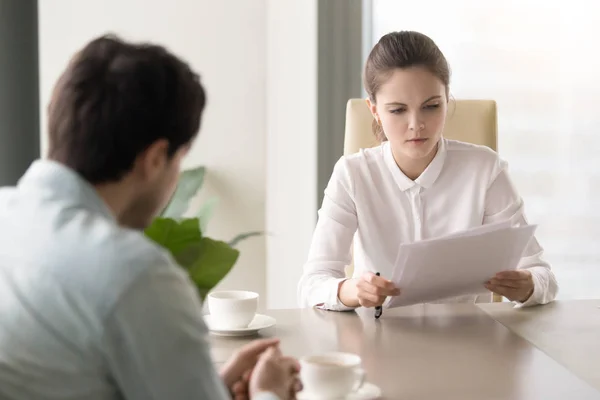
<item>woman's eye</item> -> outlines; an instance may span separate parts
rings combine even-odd
[[[428,109],[435,109],[439,108],[439,104],[429,104],[431,105],[426,105],[425,108]]]
[[[402,108],[400,108],[396,109],[390,110],[390,113],[395,114],[399,114],[404,112],[406,110]]]

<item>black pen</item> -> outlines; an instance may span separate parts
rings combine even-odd
[[[375,309],[375,319],[379,319],[381,317],[382,313],[382,306],[376,306]],[[380,273],[378,272],[376,272],[376,276],[380,276]]]

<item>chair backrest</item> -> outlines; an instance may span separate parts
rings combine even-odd
[[[444,131],[444,137],[461,141],[488,146],[493,150],[497,150],[497,111],[496,102],[492,100],[452,100],[449,105]],[[347,104],[346,115],[344,154],[352,154],[363,148],[373,147],[379,145],[372,132],[372,125],[373,117],[364,99],[350,99]]]
[[[487,146],[496,151],[497,147],[497,109],[495,100],[452,100],[449,105],[443,136],[447,138]],[[345,155],[356,153],[362,148],[367,148],[379,145],[372,131],[372,125],[373,117],[364,99],[350,99],[347,104],[346,115],[344,150]],[[352,275],[353,264],[347,267],[346,275]],[[500,296],[494,295],[493,301],[503,301]]]

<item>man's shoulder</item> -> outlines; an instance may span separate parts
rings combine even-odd
[[[70,261],[71,265],[76,264],[76,260],[89,258],[88,271],[83,272],[80,276],[82,281],[87,285],[98,286],[97,295],[109,301],[112,297],[116,302],[137,280],[148,274],[157,273],[180,273],[179,268],[170,253],[149,239],[141,232],[119,226],[103,220],[98,222],[91,233],[86,234],[90,239],[83,242]]]
[[[107,256],[111,258],[113,267],[120,270],[124,269],[143,270],[154,268],[166,265],[174,265],[175,262],[168,251],[154,242],[146,236],[142,232],[113,225],[109,230],[108,234],[99,244],[103,252],[106,252]],[[91,245],[96,246],[96,244]]]
[[[27,195],[18,190],[8,189],[0,191],[0,224],[0,241],[6,246],[0,257],[0,262],[9,272],[23,276],[35,287],[42,287],[47,279],[56,283],[56,291],[61,291],[80,300],[103,314],[134,284],[146,275],[154,272],[181,275],[182,271],[169,252],[146,237],[143,232],[119,226],[115,220],[86,206],[69,201],[60,196],[38,192]]]
[[[155,273],[166,274],[181,274],[180,270],[170,253],[146,237],[142,232],[122,227],[101,215],[85,210],[64,211],[61,218],[53,219],[57,226],[41,235],[46,241],[45,245],[38,239],[36,245],[36,256],[30,258],[33,269],[39,273],[52,275],[64,290],[86,299],[85,301],[101,315],[108,313],[119,299],[138,281],[149,274]],[[44,253],[48,258],[41,258]]]

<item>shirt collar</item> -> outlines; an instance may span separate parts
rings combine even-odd
[[[18,181],[18,187],[25,189],[41,190],[52,195],[52,197],[64,200],[70,205],[89,209],[100,214],[109,219],[116,220],[114,215],[107,205],[99,195],[92,185],[81,177],[76,172],[62,164],[51,160],[36,160],[29,168],[22,178]]]
[[[437,152],[434,158],[420,176],[414,181],[407,177],[401,170],[395,162],[389,142],[385,142],[383,148],[385,162],[399,188],[403,191],[405,191],[417,185],[426,189],[431,187],[440,175],[446,158],[446,145],[444,137],[439,139]]]

